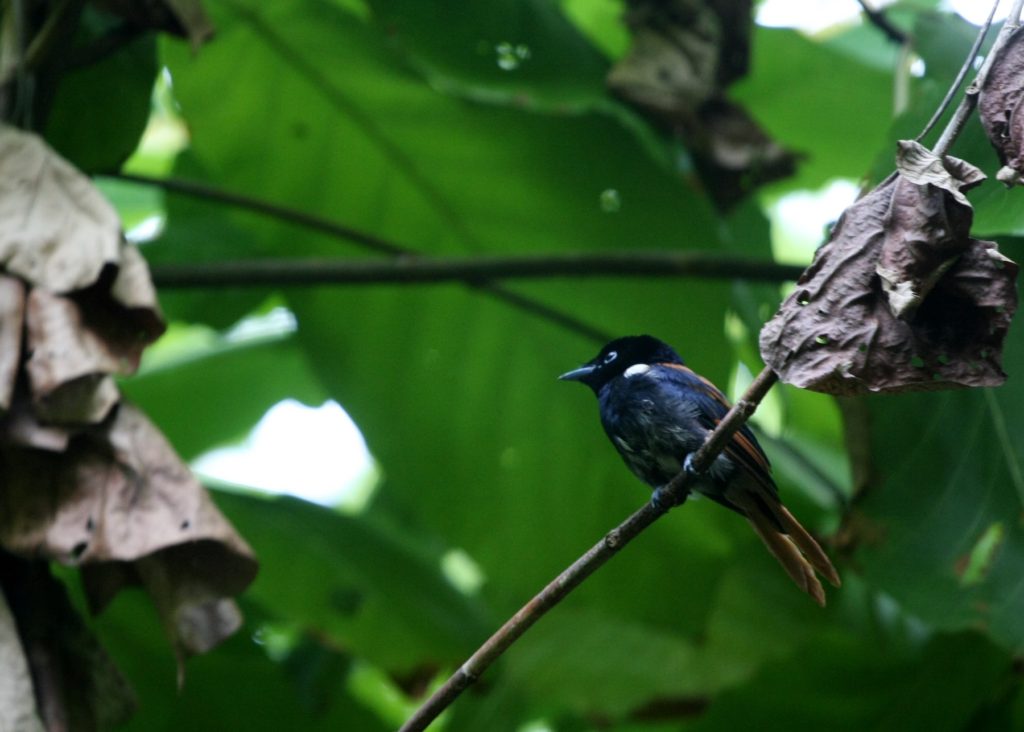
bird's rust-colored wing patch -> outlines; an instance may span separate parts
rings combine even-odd
[[[725,451],[729,456],[736,460],[759,478],[767,478],[767,483],[772,484],[770,477],[770,464],[764,452],[756,442],[751,432],[745,426],[735,433]],[[721,412],[713,418],[713,424],[717,425],[732,406],[723,393],[709,380],[682,364],[668,363],[656,364],[686,374],[693,387],[714,401],[721,408]]]

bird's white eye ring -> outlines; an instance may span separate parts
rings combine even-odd
[[[603,363],[607,364],[613,362],[617,357],[617,351],[611,351],[604,357]]]

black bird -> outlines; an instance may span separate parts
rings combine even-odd
[[[731,407],[719,388],[684,365],[682,358],[667,344],[647,334],[616,339],[602,348],[598,355],[584,366],[561,375],[559,379],[580,381],[590,387],[598,397],[601,421],[608,436],[632,472],[655,489],[652,500],[663,500],[658,489],[680,472]],[[693,490],[744,516],[797,585],[824,607],[825,594],[815,570],[835,586],[841,585],[839,575],[817,542],[781,503],[768,460],[749,427],[738,430],[707,472],[696,478]]]

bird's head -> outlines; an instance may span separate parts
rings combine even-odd
[[[649,335],[621,337],[605,345],[595,358],[578,368],[561,375],[558,379],[579,381],[589,386],[596,394],[608,382],[631,368],[658,363],[673,363],[682,364],[683,360],[669,345]]]

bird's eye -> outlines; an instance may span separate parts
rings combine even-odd
[[[609,364],[617,358],[617,351],[610,351],[605,357],[603,361],[604,364]]]

